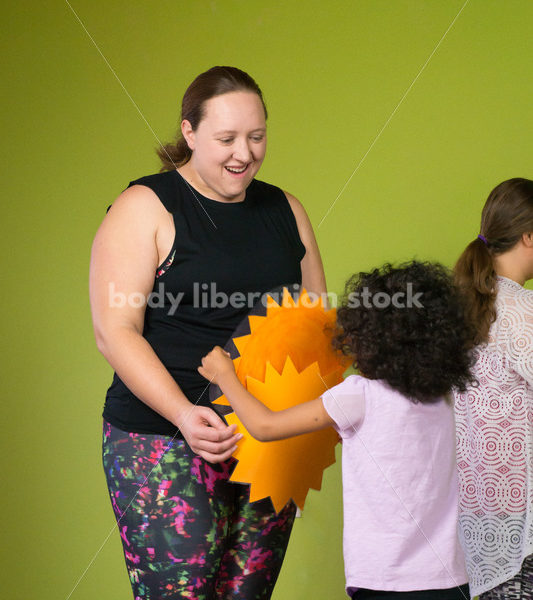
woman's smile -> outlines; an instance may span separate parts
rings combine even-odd
[[[226,166],[224,167],[228,173],[232,176],[236,178],[240,178],[244,176],[247,170],[251,163],[247,163],[246,165],[242,166]]]

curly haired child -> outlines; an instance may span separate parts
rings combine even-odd
[[[271,411],[249,393],[237,379],[231,358],[217,346],[203,360],[198,372],[218,384],[250,434],[261,441],[277,440],[333,426],[343,439],[342,456],[344,511],[344,557],[347,594],[354,599],[386,600],[390,598],[440,600],[469,599],[464,559],[457,533],[458,505],[453,406],[447,397],[453,387],[463,391],[470,380],[469,328],[464,315],[462,300],[447,270],[439,264],[412,262],[395,268],[389,264],[370,272],[356,274],[347,281],[344,299],[337,313],[338,329],[333,341],[335,347],[352,358],[361,375],[351,375],[317,399],[279,412]]]

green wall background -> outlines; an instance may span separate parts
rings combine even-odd
[[[480,209],[492,186],[512,176],[533,177],[532,42],[533,1],[525,0],[470,0],[321,226],[321,220],[461,8],[465,0],[255,1],[239,2],[234,0],[133,2],[72,0],[71,5],[153,130],[152,134],[66,2],[44,3],[30,0],[3,6],[3,103],[2,190],[3,323],[2,380],[4,390],[2,506],[3,598],[33,599],[125,599],[131,596],[100,464],[100,414],[111,371],[94,346],[87,289],[90,244],[106,208],[130,180],[158,170],[155,135],[165,141],[175,135],[182,92],[195,75],[215,64],[233,64],[250,72],[263,88],[269,108],[269,151],[260,176],[290,191],[303,201],[315,226],[330,289],[339,292],[348,274],[385,262],[412,258],[437,259],[451,266],[465,244],[478,233]],[[325,473],[322,493],[311,492],[303,518],[298,520],[274,599],[296,598],[344,599],[341,545],[341,498],[339,463]]]

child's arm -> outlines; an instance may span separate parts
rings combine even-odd
[[[202,359],[202,365],[198,370],[202,376],[219,386],[239,418],[252,436],[260,441],[267,441],[278,440],[322,429],[335,424],[326,411],[320,398],[280,411],[272,411],[247,391],[242,385],[236,375],[232,361],[227,353],[219,347],[215,347],[209,354]]]

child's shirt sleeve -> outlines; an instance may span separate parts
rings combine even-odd
[[[321,396],[324,408],[331,418],[335,423],[334,427],[342,438],[349,438],[353,436],[364,419],[365,409],[365,394],[366,382],[364,378],[356,375],[351,375],[341,383],[329,389]]]

